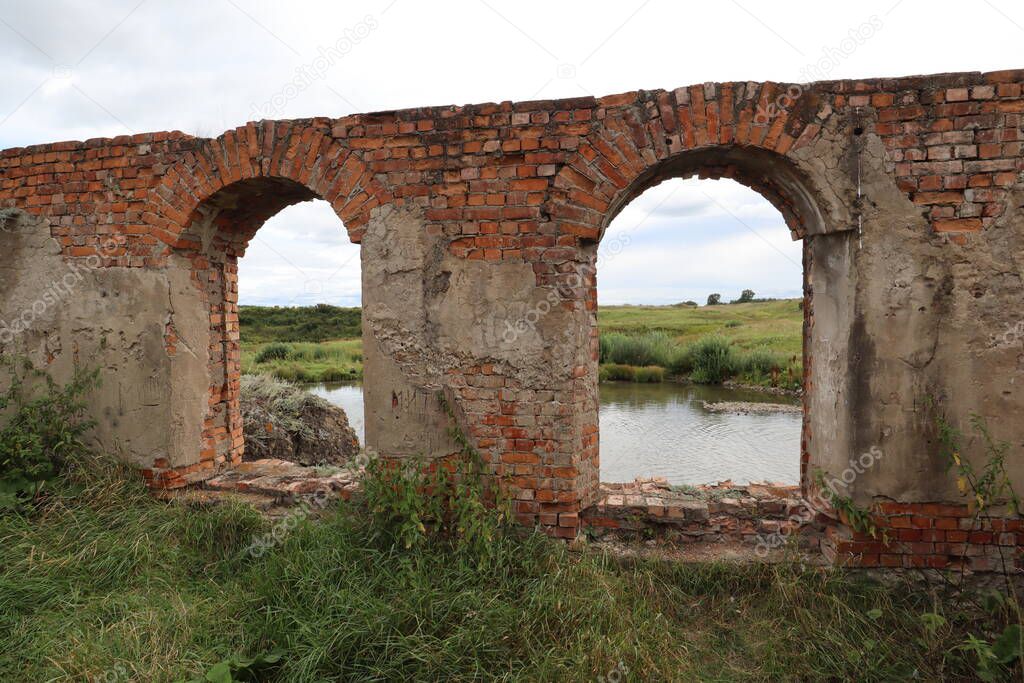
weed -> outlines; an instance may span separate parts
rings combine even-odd
[[[266,363],[275,360],[283,360],[289,357],[291,350],[290,346],[283,343],[277,342],[265,345],[256,356],[255,363]]]
[[[718,384],[730,376],[734,360],[731,346],[724,338],[713,336],[704,338],[695,344],[690,353],[692,360],[693,369],[690,376],[691,380],[700,384]]]
[[[634,376],[637,383],[659,383],[664,381],[665,370],[662,367],[654,366],[636,368]]]
[[[601,365],[599,371],[599,381],[635,381],[636,377],[636,370],[633,366],[610,363],[609,364]]]
[[[611,332],[600,336],[600,362],[605,363],[612,363],[639,366],[648,366],[652,365],[665,366],[670,364],[679,347],[677,343],[665,332],[652,332],[635,335]]]
[[[46,483],[56,477],[67,467],[75,464],[88,454],[89,450],[83,439],[94,423],[85,417],[86,405],[85,395],[99,384],[98,370],[76,369],[72,378],[65,386],[60,386],[45,372],[35,369],[28,361],[0,357],[0,367],[8,370],[9,389],[0,396],[0,414],[7,413],[6,422],[0,430],[0,510],[15,508],[37,499]]]

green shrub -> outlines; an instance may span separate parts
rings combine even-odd
[[[349,368],[329,367],[320,372],[319,379],[320,382],[332,382],[353,380],[358,378],[358,373],[353,369]]]
[[[639,366],[657,365],[668,366],[679,349],[677,342],[669,335],[659,330],[636,335],[630,335],[614,332],[600,335],[600,359],[602,363],[612,363]]]
[[[666,366],[669,374],[677,376],[688,376],[693,369],[693,360],[692,347],[688,346],[678,348]]]
[[[635,381],[639,383],[659,383],[664,381],[665,369],[658,366],[636,367],[635,374]]]
[[[633,366],[621,364],[610,363],[601,366],[599,372],[599,381],[635,381],[636,370]]]
[[[752,350],[735,354],[734,363],[734,371],[739,374],[768,375],[774,370],[779,371],[787,364],[783,356],[763,348],[758,348]]]
[[[696,342],[690,350],[693,369],[690,376],[692,381],[702,384],[718,384],[731,375],[733,366],[734,358],[733,350],[728,341],[721,337],[715,336],[708,336]]]
[[[454,413],[444,396],[438,398],[450,421],[448,433],[462,449],[455,460],[428,462],[420,458],[397,461],[372,458],[366,465],[362,486],[366,507],[373,520],[373,535],[387,547],[407,549],[433,547],[443,544],[479,567],[487,566],[495,559],[499,540],[507,535],[511,521],[511,507],[484,472],[482,459],[455,423]]]
[[[802,384],[802,363],[799,356],[790,356],[762,347],[746,351],[738,351],[733,354],[732,368],[733,374],[739,377],[742,381],[757,384],[764,384],[792,389],[798,389]]]
[[[0,367],[8,370],[10,386],[0,397],[0,415],[4,415],[4,425],[0,430],[0,510],[14,508],[37,497],[46,483],[59,475],[63,470],[88,454],[89,450],[82,440],[94,423],[85,417],[85,395],[99,383],[98,369],[88,371],[77,369],[69,383],[61,387],[45,372],[34,369],[29,362],[0,358]]]
[[[288,363],[290,364],[273,367],[270,373],[273,377],[290,382],[303,384],[314,383],[320,381],[320,375],[313,372],[305,367],[295,363]]]
[[[621,350],[628,342],[628,336],[622,333],[614,332],[609,333],[602,333],[599,337],[599,359],[601,364],[613,362],[613,357],[618,356]]]
[[[261,349],[255,359],[255,363],[264,363],[276,360],[286,360],[293,349],[287,344],[276,342],[268,344]]]

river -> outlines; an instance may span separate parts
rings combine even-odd
[[[672,484],[710,483],[730,479],[734,482],[769,481],[790,484],[798,484],[801,417],[798,413],[746,414],[712,413],[703,408],[703,401],[796,402],[754,391],[666,382],[659,384],[603,383],[600,389],[601,480],[608,482],[632,481],[636,477],[663,476]],[[364,435],[362,388],[359,383],[331,383],[312,386],[312,391],[344,409],[361,440]]]

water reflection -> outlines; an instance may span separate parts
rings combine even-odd
[[[743,415],[707,412],[702,405],[704,401],[796,402],[758,392],[672,383],[656,384],[604,383],[600,388],[601,476],[602,481],[630,481],[638,476],[664,476],[673,484],[704,483],[730,479],[737,483],[767,480],[795,485],[799,478],[799,447],[801,416],[794,413]],[[343,408],[362,442],[364,436],[362,385],[350,382],[315,385],[311,390]]]
[[[737,483],[765,480],[793,484],[799,481],[799,449],[801,417],[798,413],[751,415],[709,412],[702,407],[704,401],[794,402],[758,392],[672,383],[656,384],[606,383],[600,387],[601,481],[629,481],[638,476],[664,476],[673,484],[704,483],[730,479]]]

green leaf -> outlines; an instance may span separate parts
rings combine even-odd
[[[233,679],[229,662],[223,661],[216,664],[206,673],[205,680],[211,683],[233,683]]]
[[[883,614],[882,610],[876,608],[868,611],[866,614],[870,619],[875,620],[879,619]]]
[[[1012,624],[1006,628],[992,646],[993,653],[1000,663],[1005,664],[1009,664],[1022,656],[1021,639],[1021,626],[1018,624]]]
[[[923,613],[920,617],[925,628],[929,633],[933,634],[948,622],[943,616],[936,613]]]
[[[284,654],[284,650],[276,649],[258,657],[257,656],[257,661],[265,664],[273,664],[279,662],[282,658]]]

